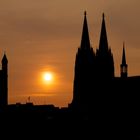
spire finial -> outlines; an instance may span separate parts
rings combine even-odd
[[[84,15],[85,15],[86,17],[87,13],[85,9]]]
[[[103,20],[105,18],[105,14],[103,12],[102,17],[103,15]]]

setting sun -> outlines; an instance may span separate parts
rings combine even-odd
[[[38,79],[37,80],[38,84],[41,88],[42,89],[46,90],[46,88],[48,93],[49,90],[56,89],[56,88],[58,84],[58,80],[59,82],[57,74],[54,70],[53,71],[50,67],[49,69],[51,70],[39,70],[41,71],[38,75]]]
[[[43,78],[44,82],[51,83],[53,80],[53,74],[50,72],[44,72],[43,74]]]
[[[47,81],[51,81],[52,79],[52,74],[50,73],[45,73],[44,76],[44,80]]]

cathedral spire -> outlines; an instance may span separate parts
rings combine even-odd
[[[90,42],[88,28],[87,19],[86,15],[87,16],[86,10],[84,13],[84,18],[83,29],[82,33],[81,46],[82,49],[86,49],[90,48]]]
[[[121,71],[121,76],[122,78],[126,78],[128,74],[127,75],[128,71],[127,73],[127,68],[128,66],[126,62],[125,49],[125,44],[123,42],[123,47],[122,60],[122,64],[120,65]]]
[[[105,16],[103,12],[102,19],[102,23],[100,36],[99,49],[101,51],[106,51],[107,50],[108,52],[108,44],[107,35],[105,21]]]
[[[126,62],[125,49],[125,44],[123,42],[123,48],[122,61],[122,65],[127,65]]]
[[[104,79],[112,79],[114,76],[114,64],[113,55],[110,48],[108,48],[108,44],[107,35],[105,21],[105,16],[103,12],[102,19],[101,32],[100,34],[99,49],[97,49],[96,53],[96,57],[97,73],[98,77],[103,78],[104,76]]]

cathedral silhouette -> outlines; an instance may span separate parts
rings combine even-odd
[[[111,49],[108,44],[107,34],[105,20],[105,16],[103,12],[102,19],[101,29],[100,36],[99,47],[95,52],[91,46],[90,42],[86,12],[85,11],[84,18],[83,28],[82,35],[81,44],[76,55],[75,66],[75,70],[73,90],[73,98],[71,103],[68,107],[79,112],[86,112],[84,113],[95,112],[93,113],[100,116],[106,113],[108,117],[110,114],[114,114],[115,118],[116,118],[115,114],[120,115],[127,117],[127,115],[133,113],[133,115],[137,113],[140,108],[140,91],[139,87],[140,83],[140,76],[128,77],[128,66],[126,62],[125,47],[123,43],[122,56],[122,61],[120,65],[120,77],[116,77],[114,73],[115,69],[114,66],[114,62],[113,55]]]

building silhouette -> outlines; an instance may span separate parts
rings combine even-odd
[[[2,64],[2,69],[0,71],[0,107],[6,107],[8,104],[8,60],[6,56],[6,54],[4,54],[4,55],[1,62]]]
[[[84,20],[82,36],[80,48],[78,48],[78,51],[76,55],[75,68],[75,72],[74,87],[74,91],[73,100],[72,104],[77,108],[82,108],[80,107],[87,109],[89,105],[88,103],[90,103],[89,100],[90,97],[89,97],[92,93],[92,82],[87,82],[92,80],[94,77],[94,75],[93,75],[95,71],[94,67],[95,63],[95,55],[93,49],[90,44],[90,42],[88,30],[87,20],[86,16],[86,12],[85,11],[85,16]],[[90,95],[85,96],[85,93]]]
[[[105,14],[102,15],[102,20],[100,36],[99,47],[95,53],[91,46],[90,41],[88,30],[88,26],[86,13],[85,11],[84,18],[83,28],[82,35],[81,44],[77,51],[75,63],[74,83],[73,88],[73,98],[71,104],[69,104],[69,108],[73,109],[78,111],[87,113],[92,112],[98,116],[95,117],[100,118],[103,114],[107,114],[107,116],[114,114],[119,114],[127,116],[130,112],[136,114],[140,107],[140,97],[139,88],[140,80],[140,76],[136,76],[128,77],[128,66],[126,62],[125,47],[123,43],[122,60],[120,67],[120,77],[116,77],[114,74],[115,72],[113,55],[110,47],[109,49],[105,19]],[[115,119],[117,117],[114,115]]]

